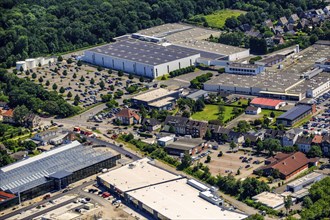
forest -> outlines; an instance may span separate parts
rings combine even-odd
[[[165,23],[181,21],[197,14],[209,14],[217,10],[227,8],[232,8],[244,10],[251,12],[246,14],[245,19],[249,20],[253,23],[258,22],[269,15],[272,17],[279,17],[288,14],[292,11],[303,10],[317,6],[321,0],[270,0],[266,1],[262,0],[95,0],[91,1],[85,0],[2,0],[0,3],[0,31],[0,63],[2,68],[8,68],[15,65],[16,60],[22,60],[29,57],[34,57],[54,54],[76,50],[80,48],[91,46],[112,41],[114,37],[128,33],[132,33],[142,29]]]

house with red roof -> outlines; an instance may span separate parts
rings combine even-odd
[[[3,117],[3,122],[8,123],[15,123],[13,115],[14,115],[14,111],[13,109],[9,109],[9,110],[2,112],[1,113],[2,119]]]
[[[140,123],[141,119],[139,115],[133,110],[128,108],[123,108],[120,112],[116,114],[116,119],[120,121],[121,124],[125,125],[129,125],[136,124]]]
[[[250,105],[255,107],[259,107],[263,109],[279,109],[281,107],[285,106],[286,104],[287,103],[282,100],[278,100],[265,98],[254,98],[250,103]]]
[[[308,159],[304,153],[300,152],[296,152],[292,153],[288,153],[290,154],[283,153],[279,153],[274,156],[269,158],[265,161],[265,165],[261,167],[256,169],[252,172],[257,173],[261,171],[264,176],[269,176],[273,174],[274,170],[278,170],[280,175],[281,180],[282,179],[287,179],[302,171],[303,171],[308,168],[310,162],[316,163],[315,162],[316,158],[314,158]]]
[[[18,203],[18,197],[17,197],[13,194],[6,192],[0,190],[0,210],[6,209],[7,208],[13,205]]]

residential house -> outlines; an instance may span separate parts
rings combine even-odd
[[[26,156],[27,158],[28,152],[29,151],[20,151],[16,152],[10,155],[10,157],[11,157],[16,161],[18,161],[24,159]]]
[[[274,26],[272,21],[270,20],[272,19],[269,19],[263,22],[263,26],[265,26],[271,29],[273,29]]]
[[[59,129],[55,129],[57,130],[49,130],[35,134],[31,139],[37,143],[39,144],[37,145],[44,146],[50,144],[58,145],[63,143],[64,138],[68,135],[68,132],[65,132]]]
[[[230,129],[224,128],[219,125],[211,125],[211,128],[209,124],[209,128],[212,134],[212,138],[219,142],[222,141],[227,141],[228,139],[228,135],[230,131]]]
[[[284,38],[281,36],[276,36],[273,38],[273,42],[278,45],[284,44],[285,42]]]
[[[280,35],[284,34],[284,29],[280,26],[276,26],[273,30],[274,34],[276,35]]]
[[[239,29],[244,32],[249,31],[252,29],[252,26],[248,24],[244,24],[240,25]]]
[[[5,108],[3,107],[7,107],[8,103],[6,102],[0,101],[0,107]]]
[[[319,26],[321,23],[321,19],[318,17],[313,17],[311,20],[311,25],[314,26]]]
[[[13,124],[15,123],[13,115],[14,115],[14,110],[12,109],[10,109],[2,113],[3,121],[4,123],[8,123]]]
[[[188,135],[190,135],[195,138],[200,138],[204,137],[208,127],[208,123],[206,122],[191,120],[189,120],[186,124],[186,130],[185,134]]]
[[[285,136],[285,131],[280,130],[266,129],[266,131],[264,135],[265,139],[271,138],[272,139],[277,139],[281,141],[282,141],[284,134]]]
[[[262,132],[254,132],[252,133],[246,133],[245,132],[244,137],[245,142],[248,138],[251,142],[251,145],[254,146],[257,144],[258,140],[263,140],[264,138],[264,133]]]
[[[318,9],[316,10],[315,11],[316,14],[319,18],[324,19],[325,12],[321,9]]]
[[[164,130],[168,132],[172,129],[170,128],[173,127],[175,131],[176,134],[185,135],[186,133],[186,125],[189,119],[184,117],[176,116],[167,116],[164,123]]]
[[[323,136],[319,135],[315,135],[312,140],[312,145],[314,145],[321,146],[323,140]]]
[[[116,119],[118,119],[119,120],[121,124],[126,125],[139,124],[141,119],[139,115],[133,110],[128,108],[123,108],[120,112],[116,114]]]
[[[294,31],[295,27],[295,25],[293,24],[288,24],[284,26],[284,31],[287,32]]]
[[[297,25],[297,29],[305,29],[303,28],[308,27],[309,23],[310,23],[309,20],[308,20],[304,18],[300,20]]]
[[[148,131],[154,131],[161,128],[161,121],[160,123],[157,119],[151,118],[144,118],[142,122],[142,125],[145,126]]]
[[[261,38],[262,36],[262,35],[259,30],[257,30],[251,29],[250,31],[246,31],[245,34],[245,35],[250,37]]]
[[[325,14],[330,15],[330,5],[326,6],[323,10]]]
[[[294,24],[299,21],[299,18],[297,14],[293,14],[289,17],[288,21],[290,24]]]
[[[244,143],[245,139],[244,140],[244,135],[242,133],[233,131],[230,131],[228,135],[228,140],[226,141],[230,142],[234,142],[236,144],[240,145]]]
[[[313,138],[311,137],[299,136],[296,142],[296,146],[297,145],[299,150],[305,153],[309,152],[310,149],[312,144]]]
[[[325,156],[330,156],[330,134],[325,135],[323,137],[322,144],[321,148],[322,146],[322,151]]]
[[[283,153],[279,153],[272,157],[265,160],[265,166],[258,168],[253,171],[255,173],[259,173],[261,170],[263,174],[265,176],[273,175],[271,174],[275,171],[273,170],[278,170],[282,179],[287,179],[298,173],[307,169],[310,161],[303,152],[295,152],[289,154]]]
[[[29,114],[25,117],[24,127],[25,126],[27,128],[33,129],[39,126],[40,124],[41,118],[39,116],[32,113],[31,113]]]
[[[299,136],[303,134],[303,130],[298,128],[293,128],[286,132],[282,139],[282,146],[291,146],[295,145],[296,142]]]
[[[279,19],[277,24],[281,26],[283,26],[289,23],[288,22],[288,21],[286,17],[283,17],[279,18]]]
[[[260,107],[248,106],[245,110],[245,114],[252,115],[257,115],[261,113],[261,109]]]

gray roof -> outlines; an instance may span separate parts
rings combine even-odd
[[[55,173],[50,175],[49,177],[52,178],[60,179],[70,175],[72,174],[72,172],[64,171],[66,170],[63,170],[59,171]]]
[[[0,189],[4,191],[9,191],[12,193],[22,192],[45,183],[49,180],[46,178],[54,174],[59,175],[58,171],[74,172],[110,158],[113,156],[110,152],[97,151],[90,146],[85,146],[76,141],[75,141],[70,144],[62,146],[33,157],[11,164],[0,169]]]
[[[218,53],[214,53],[201,50],[189,48],[177,45],[169,45],[171,46],[166,46],[171,49],[176,49],[189,52],[192,53],[199,53],[202,58],[213,59],[219,59],[225,57],[226,55]]]
[[[149,65],[157,65],[169,62],[191,56],[199,54],[199,51],[183,50],[179,48],[167,47],[148,42],[132,39],[127,39],[125,40],[121,40],[114,43],[109,44],[95,48],[89,50],[89,51],[110,56],[119,58],[129,60],[133,62],[143,63]]]
[[[208,92],[204,90],[198,90],[198,91],[191,93],[185,97],[192,99],[197,99],[207,94],[208,94]]]
[[[294,107],[277,118],[278,119],[293,120],[297,118],[301,115],[311,110],[311,106],[305,105],[299,105]]]

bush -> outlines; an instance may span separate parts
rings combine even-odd
[[[178,69],[180,70],[176,70],[172,71],[169,73],[170,77],[171,78],[181,75],[186,74],[192,72],[194,72],[195,68],[195,66],[189,66],[189,67]]]

